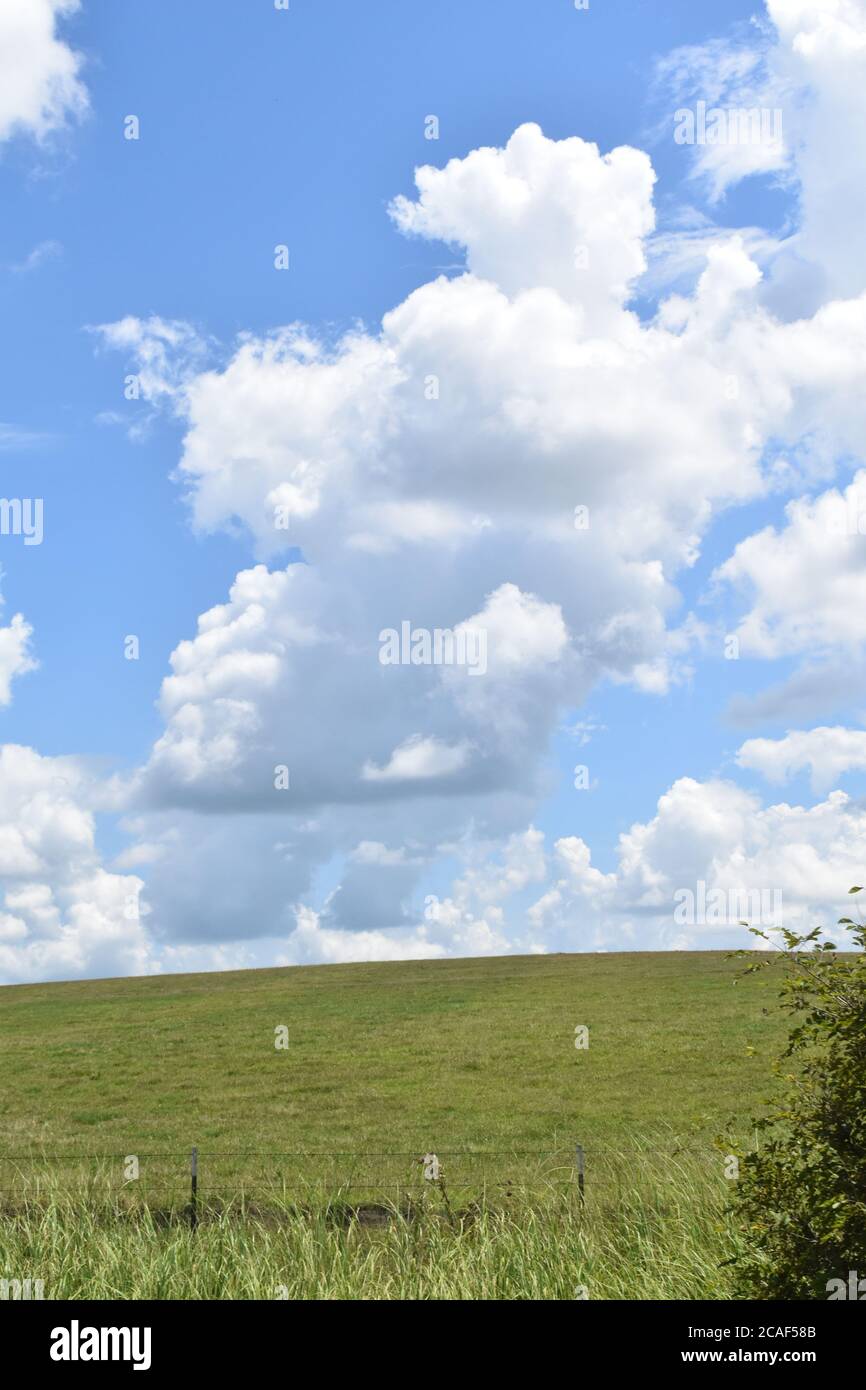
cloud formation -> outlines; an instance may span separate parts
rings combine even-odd
[[[17,134],[27,134],[41,141],[73,119],[82,115],[88,107],[87,93],[79,75],[83,58],[60,36],[59,22],[75,14],[80,9],[80,0],[5,0],[0,9],[0,143]]]
[[[194,529],[244,535],[254,558],[174,649],[158,702],[164,726],[143,766],[99,792],[77,763],[65,772],[27,749],[12,753],[6,834],[20,883],[5,906],[9,971],[188,968],[196,961],[338,960],[561,949],[727,945],[742,938],[729,893],[780,893],[788,926],[824,910],[862,863],[866,817],[840,790],[813,806],[769,805],[729,780],[673,778],[652,816],[621,835],[613,864],[599,868],[584,838],[565,834],[549,846],[533,820],[554,779],[549,749],[563,717],[607,681],[657,698],[691,679],[719,625],[713,607],[689,614],[679,593],[716,522],[742,505],[789,496],[784,523],[742,538],[716,567],[712,599],[736,595],[741,653],[766,659],[831,660],[865,640],[860,530],[830,528],[866,477],[839,483],[840,469],[866,454],[866,273],[851,260],[833,268],[834,233],[815,209],[828,121],[862,100],[860,3],[769,4],[778,33],[744,56],[726,48],[677,56],[676,81],[756,98],[783,91],[795,116],[777,164],[701,147],[697,167],[719,197],[740,178],[773,169],[798,182],[803,227],[763,273],[751,237],[702,229],[701,274],[641,316],[633,305],[655,223],[652,163],[642,150],[547,138],[536,124],[521,125],[504,144],[416,171],[416,196],[394,200],[389,213],[403,234],[444,240],[465,254],[465,273],[424,283],[373,327],[359,325],[335,341],[295,323],[221,347],[176,319],[126,317],[97,331],[137,374],[146,412],[165,409],[184,429],[178,469]],[[861,756],[850,730],[825,728],[742,744],[738,766],[786,776],[801,765],[831,782]],[[95,853],[92,815],[99,798],[124,815],[131,846],[111,869]],[[790,256],[808,259],[824,277],[817,307],[789,290]],[[421,633],[420,659],[382,662],[383,632]],[[45,840],[54,775],[70,779],[57,829]],[[725,896],[722,919],[700,909],[700,891]],[[484,664],[466,659],[471,633],[484,633]],[[677,892],[694,894],[692,919],[674,916]],[[117,914],[130,896],[147,903],[130,925]],[[843,63],[844,82],[834,97],[829,52]]]
[[[14,679],[36,669],[37,663],[32,652],[31,640],[33,633],[32,628],[20,613],[14,615],[8,626],[0,626],[0,708],[8,706],[12,698],[12,683]]]
[[[758,771],[771,782],[784,783],[803,769],[810,772],[814,791],[825,791],[836,783],[844,773],[866,769],[866,731],[837,727],[816,727],[807,731],[792,731],[778,739],[758,738],[747,740],[737,752],[737,765]]]
[[[7,744],[0,746],[0,880],[3,884],[0,911],[0,977],[7,982],[64,978],[71,975],[127,975],[159,968],[144,926],[147,907],[142,897],[143,881],[136,875],[114,873],[105,868],[96,849],[94,813],[104,796],[95,777],[75,758],[44,758],[28,748]]]

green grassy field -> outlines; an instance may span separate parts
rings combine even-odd
[[[0,990],[0,1048],[5,1062],[0,1099],[0,1152],[186,1150],[193,1144],[215,1151],[543,1149],[583,1142],[589,1150],[619,1146],[658,1128],[710,1137],[730,1118],[741,1127],[758,1102],[768,1073],[767,1058],[782,1034],[779,1016],[762,1010],[775,999],[775,983],[762,975],[734,985],[739,967],[720,953],[570,955],[316,967],[11,987]],[[589,1027],[589,1049],[574,1048],[576,1025]],[[288,1048],[276,1050],[276,1027],[288,1031]]]
[[[585,1283],[594,1297],[726,1297],[722,1265],[734,1238],[723,1214],[727,1188],[714,1138],[721,1130],[745,1137],[768,1085],[769,1062],[783,1035],[774,980],[763,973],[734,984],[740,968],[720,953],[698,953],[573,955],[301,968],[11,987],[0,990],[0,1210],[0,1259],[7,1270],[41,1272],[54,1297],[273,1297],[277,1285],[294,1297],[571,1297]],[[377,1201],[412,1215],[358,1234],[322,1205],[336,1199],[343,1209]],[[202,1225],[192,1234],[185,1215],[191,1145],[199,1146]],[[440,1156],[447,1187],[425,1185],[418,1156],[431,1150]],[[587,1151],[587,1202],[575,1209],[574,1146]],[[140,1178],[128,1182],[122,1159],[140,1156]],[[589,1028],[589,1048],[574,1048],[578,1025]],[[287,1029],[288,1047],[275,1048],[278,1028]]]

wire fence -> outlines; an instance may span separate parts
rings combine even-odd
[[[462,1200],[552,1188],[573,1188],[582,1198],[585,1190],[585,1155],[581,1145],[554,1150],[283,1151],[209,1150],[193,1146],[185,1150],[83,1153],[73,1151],[0,1154],[0,1201],[9,1204],[25,1196],[38,1197],[62,1190],[65,1195],[115,1197],[129,1202],[175,1208],[186,1203],[193,1213],[207,1204],[274,1200],[315,1204],[336,1200],[360,1202],[378,1200],[406,1202],[434,1192]]]
[[[194,1227],[200,1212],[220,1212],[232,1207],[261,1208],[280,1206],[309,1211],[337,1205],[354,1211],[386,1202],[391,1209],[418,1210],[425,1199],[436,1197],[451,1208],[517,1197],[570,1194],[583,1203],[588,1189],[600,1199],[614,1198],[640,1182],[665,1180],[681,1185],[698,1171],[728,1180],[737,1176],[736,1159],[715,1144],[635,1136],[632,1146],[621,1149],[575,1143],[549,1149],[286,1150],[218,1149],[198,1148],[100,1152],[69,1150],[0,1153],[0,1209],[12,1210],[25,1199],[45,1200],[53,1196],[85,1201],[110,1201],[122,1209],[146,1208],[184,1214]]]

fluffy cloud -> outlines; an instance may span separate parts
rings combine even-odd
[[[463,848],[466,860],[463,871],[447,896],[428,895],[425,902],[425,935],[446,946],[448,954],[482,955],[538,950],[530,922],[528,931],[508,918],[510,900],[519,898],[526,889],[543,881],[548,873],[543,833],[531,826],[526,831],[513,833],[497,847],[482,843],[468,844]]]
[[[582,948],[622,948],[630,943],[646,949],[688,949],[744,945],[743,919],[765,928],[805,929],[819,921],[833,933],[848,886],[860,881],[866,848],[866,810],[837,790],[815,806],[762,805],[758,797],[729,782],[681,778],[659,800],[656,815],[620,836],[617,871],[603,875],[592,867],[588,848],[580,839],[561,839],[555,846],[560,876],[528,912],[540,940],[562,946],[579,941]]]
[[[441,777],[460,770],[466,763],[469,750],[466,743],[450,746],[434,738],[413,735],[393,751],[387,765],[381,768],[371,763],[365,763],[362,772],[362,779],[370,781],[410,781]]]
[[[468,270],[479,279],[494,283],[511,298],[524,290],[551,288],[565,301],[579,305],[586,331],[597,331],[619,313],[633,283],[645,268],[644,241],[655,225],[652,192],[655,176],[645,152],[624,145],[601,158],[597,146],[576,137],[554,142],[545,138],[537,125],[520,126],[503,149],[479,148],[463,159],[452,159],[443,170],[428,166],[416,169],[417,202],[400,196],[391,204],[391,215],[403,232],[448,242],[465,249]]]
[[[712,246],[693,294],[668,297],[654,321],[642,322],[626,305],[653,221],[649,162],[633,150],[604,155],[583,140],[550,141],[533,125],[519,129],[502,150],[483,150],[417,176],[419,199],[396,201],[392,213],[405,232],[444,237],[467,248],[467,274],[426,284],[386,316],[378,334],[360,328],[330,346],[298,326],[243,340],[222,364],[202,369],[203,344],[184,326],[128,319],[102,332],[141,368],[145,396],[167,403],[187,423],[180,467],[197,527],[246,526],[265,562],[239,574],[229,594],[174,651],[160,701],[166,729],[127,793],[150,864],[147,887],[164,937],[225,941],[303,927],[323,952],[360,951],[323,933],[389,931],[405,950],[417,939],[444,951],[533,948],[545,910],[562,911],[571,899],[637,902],[641,914],[653,908],[653,859],[628,842],[615,884],[592,866],[587,846],[566,836],[555,850],[557,869],[523,931],[508,926],[502,903],[479,898],[475,877],[496,879],[546,785],[546,750],[561,713],[607,677],[658,695],[689,674],[706,629],[690,615],[674,626],[675,576],[695,562],[702,537],[719,511],[799,477],[825,474],[837,454],[866,440],[862,387],[866,302],[830,305],[812,318],[780,322],[761,303],[761,273],[740,240],[725,236]],[[484,670],[452,661],[382,663],[382,633],[411,631],[485,634]],[[489,847],[490,864],[467,871],[421,925],[410,905],[423,874],[454,844],[473,865],[478,845]],[[311,884],[327,865],[338,886],[304,917]],[[780,475],[775,446],[809,433],[810,449],[793,451]],[[361,864],[354,855],[359,842],[383,844],[387,859]],[[270,568],[288,543],[300,547],[305,562]],[[413,843],[408,855],[405,810],[409,802]],[[246,884],[256,910],[240,912]],[[733,559],[719,580],[735,580]]]
[[[694,111],[699,100],[726,113],[717,137],[682,149],[692,157],[694,174],[704,182],[715,200],[745,176],[770,173],[791,182],[798,192],[800,207],[797,230],[789,239],[774,270],[785,297],[838,297],[859,294],[866,284],[858,236],[866,215],[866,199],[861,168],[866,129],[866,104],[862,101],[866,73],[866,3],[862,0],[766,0],[768,21],[736,29],[733,35],[677,50],[660,64],[659,85],[670,108],[662,127],[663,138],[674,139],[674,102],[687,102]],[[728,113],[764,111],[764,127],[733,117]]]
[[[785,134],[790,115],[787,105],[780,105],[789,94],[773,63],[778,51],[766,39],[758,41],[754,29],[747,40],[716,38],[705,44],[681,47],[659,63],[657,81],[669,109],[660,128],[661,137],[674,140],[691,154],[692,176],[705,183],[712,201],[718,201],[730,186],[752,175],[780,173],[790,166],[790,149]]]
[[[668,300],[655,323],[642,324],[627,307],[629,277],[609,277],[599,266],[562,280],[548,251],[537,259],[507,224],[501,198],[490,202],[480,222],[464,196],[478,178],[483,190],[489,168],[508,170],[520,151],[522,209],[546,249],[552,238],[569,258],[575,234],[548,166],[575,168],[601,198],[613,159],[581,141],[553,141],[531,126],[519,129],[503,151],[481,151],[448,165],[446,185],[433,198],[426,173],[420,202],[400,204],[400,222],[419,233],[432,226],[431,206],[449,203],[449,232],[474,248],[504,238],[495,260],[512,248],[516,279],[472,253],[468,274],[425,284],[385,317],[379,334],[357,331],[329,346],[296,325],[259,339],[247,335],[222,369],[188,373],[191,334],[174,325],[172,343],[161,321],[124,320],[102,330],[110,344],[130,350],[140,368],[145,395],[172,393],[188,424],[179,475],[188,481],[194,522],[204,530],[244,522],[265,557],[293,542],[318,564],[349,548],[397,555],[419,545],[481,550],[521,538],[524,548],[569,545],[571,570],[600,553],[665,603],[658,576],[690,562],[715,508],[759,495],[766,484],[760,468],[761,444],[772,434],[819,422],[825,390],[843,394],[833,368],[843,356],[842,344],[821,371],[822,355],[838,324],[781,326],[759,316],[754,295],[761,274],[739,240],[724,237],[711,247],[695,296]],[[601,242],[639,271],[640,228],[649,226],[647,160],[619,160],[612,215],[592,214]],[[587,310],[585,285],[605,289],[603,322]],[[589,525],[575,547],[575,507],[588,508]],[[845,337],[862,332],[862,312]],[[445,198],[453,184],[462,197]]]
[[[804,921],[847,887],[864,852],[864,815],[838,791],[814,807],[770,806],[730,782],[680,779],[660,799],[656,815],[621,836],[616,868],[597,868],[585,840],[566,834],[549,849],[530,821],[550,783],[549,746],[562,716],[606,680],[659,696],[691,674],[708,628],[681,608],[677,586],[721,512],[792,489],[831,486],[839,458],[866,455],[866,299],[850,265],[837,279],[853,297],[774,313],[781,252],[767,285],[746,238],[702,230],[704,264],[695,284],[641,318],[631,305],[654,225],[652,165],[640,150],[549,138],[527,124],[504,144],[416,172],[417,197],[395,199],[390,214],[404,234],[444,239],[465,252],[466,273],[425,283],[371,327],[331,341],[296,323],[219,349],[182,322],[127,317],[99,332],[138,371],[147,412],[166,407],[185,429],[178,471],[196,529],[245,531],[256,558],[175,649],[159,699],[164,728],[143,768],[111,790],[133,842],[110,873],[95,858],[90,789],[76,786],[53,869],[36,842],[8,840],[22,881],[0,920],[8,950],[41,969],[30,943],[38,923],[53,957],[64,942],[71,973],[126,954],[132,964],[268,959],[335,960],[629,945],[718,945],[743,936],[729,910],[723,921],[674,918],[676,892],[781,892],[788,924]],[[846,498],[832,489],[789,504],[785,525],[746,538],[717,570],[716,584],[747,592],[749,608],[738,629],[745,654],[828,654],[864,640],[860,535],[828,531],[825,514]],[[718,93],[819,84],[812,115],[786,133],[785,167],[802,180],[803,251],[822,264],[833,239],[808,210],[828,111],[826,49],[843,52],[845,100],[854,100],[859,4],[786,5],[771,3],[781,42],[756,58],[716,55]],[[447,653],[483,632],[484,657],[383,661],[383,632],[448,633]],[[137,869],[146,878],[150,933],[110,927]],[[764,164],[730,153],[703,168],[721,189]],[[767,770],[785,760],[750,748]],[[424,893],[449,873],[450,890]]]
[[[783,681],[768,686],[754,696],[738,696],[731,700],[727,713],[730,721],[739,727],[748,727],[769,722],[783,724],[811,722],[815,719],[831,717],[848,708],[852,701],[866,697],[866,657],[853,658],[841,650],[832,660],[807,664]]]
[[[37,664],[32,654],[31,645],[32,629],[21,614],[15,614],[9,625],[0,628],[0,707],[8,705],[12,699],[11,686],[13,679],[35,669]]]
[[[158,324],[128,320],[103,330],[109,341],[134,351],[145,392],[156,400],[167,393],[188,424],[178,475],[188,481],[194,523],[205,530],[245,523],[264,558],[295,543],[314,564],[361,564],[370,555],[405,571],[411,551],[473,553],[489,566],[487,593],[507,580],[536,592],[538,576],[558,565],[557,589],[606,581],[609,614],[651,608],[662,618],[674,597],[665,581],[696,559],[702,535],[718,511],[799,476],[828,475],[836,454],[866,446],[862,353],[866,339],[866,299],[828,305],[812,318],[783,323],[764,312],[759,296],[761,273],[740,240],[726,236],[710,248],[694,295],[666,299],[655,322],[643,323],[620,302],[601,333],[588,325],[580,303],[545,284],[510,291],[473,273],[426,284],[385,317],[378,336],[357,331],[330,347],[296,327],[242,342],[223,368],[190,373],[187,350],[192,338],[178,329],[171,349]],[[793,448],[785,470],[770,470],[762,456],[770,440]],[[535,132],[532,148],[558,145]],[[638,180],[632,192],[638,206],[643,195]],[[809,451],[795,447],[809,434]],[[585,523],[575,534],[578,507]]]
[[[464,845],[465,865],[447,896],[427,895],[423,922],[410,927],[409,918],[398,930],[351,932],[322,932],[323,916],[302,911],[297,923],[304,927],[289,959],[359,959],[368,948],[376,958],[578,950],[731,948],[749,943],[742,920],[772,932],[781,927],[802,931],[820,922],[836,940],[842,935],[835,926],[846,900],[847,888],[860,880],[866,845],[866,810],[838,790],[811,807],[784,803],[764,805],[757,796],[727,781],[681,778],[660,797],[655,815],[619,836],[616,868],[606,873],[592,865],[590,847],[577,836],[561,837],[548,849],[543,834],[534,828],[508,836],[498,848],[484,842]]]
[[[781,739],[758,738],[747,740],[736,753],[738,766],[759,771],[770,781],[784,782],[803,769],[810,770],[813,789],[825,792],[845,772],[866,770],[866,731],[836,726],[789,732]]]
[[[102,795],[93,779],[76,758],[43,758],[30,749],[8,744],[0,747],[0,877],[4,887],[0,915],[0,976],[7,982],[61,978],[76,974],[102,975],[143,973],[158,966],[144,927],[146,906],[142,897],[143,881],[135,875],[112,873],[103,866],[96,849],[93,812]]]
[[[786,525],[780,529],[770,526],[740,542],[729,559],[716,570],[715,579],[745,593],[751,605],[736,629],[742,654],[770,658],[804,654],[814,657],[837,648],[848,652],[866,642],[866,569],[863,564],[866,542],[866,471],[859,472],[845,490],[830,489],[815,498],[797,498],[786,507]]]
[[[291,937],[289,951],[280,957],[281,964],[342,963],[365,961],[408,960],[437,958],[447,954],[443,947],[430,939],[426,931],[401,932],[367,931],[348,932],[322,926],[318,915],[311,908],[303,908],[298,911],[297,923]]]
[[[380,801],[417,794],[420,784],[446,782],[457,796],[526,784],[532,772],[521,764],[529,748],[542,749],[553,725],[565,678],[559,659],[567,649],[567,632],[560,611],[509,585],[493,593],[475,616],[453,612],[460,590],[438,565],[441,584],[434,596],[427,589],[431,570],[406,581],[396,611],[388,571],[364,591],[353,575],[329,582],[312,566],[294,564],[273,573],[260,565],[237,576],[229,601],[202,616],[196,638],[182,642],[170,658],[174,673],[165,680],[160,703],[167,726],[129,796],[143,804],[267,812],[292,816],[323,805]],[[484,634],[485,671],[477,673],[470,664],[436,665],[434,646],[425,663],[383,664],[381,633],[399,626],[406,608],[430,622],[421,632],[449,631],[458,637],[463,624]],[[491,702],[506,706],[491,722]]]
[[[827,297],[857,294],[866,287],[866,274],[856,242],[866,217],[866,191],[862,175],[862,153],[866,139],[866,103],[862,100],[866,78],[866,2],[858,0],[767,0],[767,9],[780,37],[776,61],[781,81],[801,94],[786,114],[793,138],[801,205],[800,227],[795,241],[798,255],[821,266]]]
[[[78,75],[82,58],[58,35],[58,22],[79,10],[81,0],[4,0],[0,13],[0,142],[21,131],[41,139],[64,124],[69,118],[80,115],[87,108],[87,95]]]

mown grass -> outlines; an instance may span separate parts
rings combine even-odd
[[[657,1127],[712,1134],[729,1117],[742,1126],[759,1102],[784,1023],[764,1005],[775,1003],[776,984],[762,975],[734,985],[738,967],[720,952],[572,955],[311,967],[0,988],[0,1152],[63,1149],[125,1153],[143,1150],[306,1150],[547,1149],[579,1142],[614,1147]],[[589,1027],[589,1050],[574,1049],[574,1029]],[[275,1050],[275,1027],[288,1028],[288,1049]]]
[[[276,1198],[265,1208],[234,1203],[213,1213],[204,1208],[194,1231],[186,1210],[160,1211],[113,1201],[99,1193],[98,1178],[86,1200],[43,1186],[38,1196],[25,1199],[0,1219],[0,1269],[9,1277],[42,1279],[45,1299],[249,1299],[624,1300],[721,1299],[731,1296],[725,1261],[736,1246],[724,1209],[728,1193],[719,1167],[692,1155],[662,1158],[639,1149],[607,1157],[583,1205],[573,1189],[506,1196],[460,1208],[434,1190],[407,1211],[380,1205],[375,1226],[366,1223],[339,1192],[333,1205],[306,1211]]]

